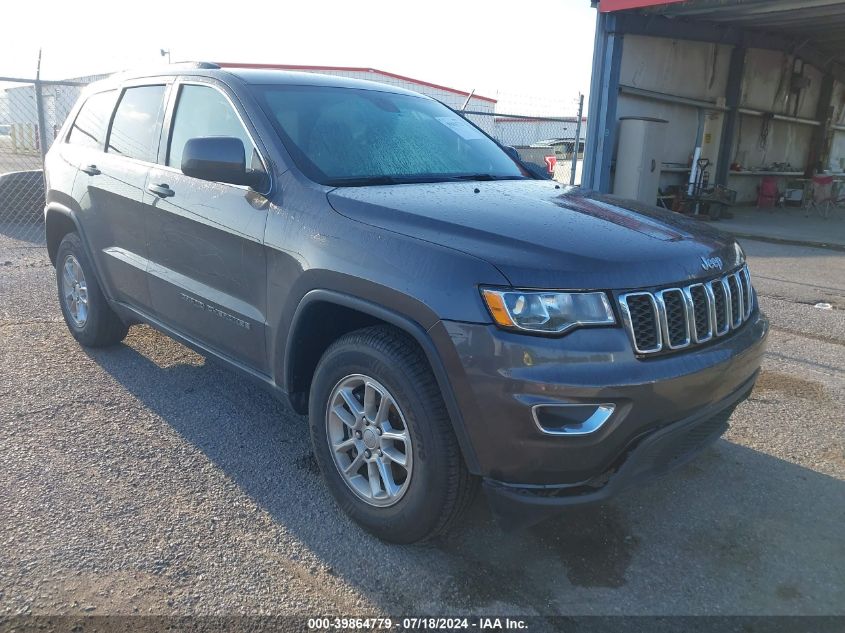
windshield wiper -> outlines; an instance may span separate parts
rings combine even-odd
[[[399,184],[408,181],[391,176],[374,176],[370,177],[361,177],[339,178],[332,179],[328,184],[332,186],[342,187],[347,186],[351,187],[373,185],[386,185]]]
[[[498,176],[487,173],[478,173],[476,174],[464,174],[452,176],[444,176],[442,179],[452,181],[487,181],[510,180],[520,180],[525,178],[521,176]]]
[[[334,178],[327,185],[338,187],[377,186],[382,185],[415,184],[461,181],[485,181],[508,180],[521,180],[526,178],[519,176],[498,176],[487,173],[480,173],[476,174],[469,174],[449,175],[443,174],[396,176],[384,175],[365,177]]]

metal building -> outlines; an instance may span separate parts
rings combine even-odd
[[[593,3],[598,8],[584,175],[584,184],[604,192],[612,191],[615,172],[625,158],[616,155],[620,118],[649,116],[668,121],[659,168],[661,186],[682,185],[695,175],[694,155],[709,158],[713,181],[737,191],[739,201],[753,201],[763,177],[775,178],[782,189],[793,178],[808,178],[823,170],[839,178],[845,168],[845,0],[602,0]]]

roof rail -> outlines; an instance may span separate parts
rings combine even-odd
[[[187,69],[189,68],[198,69],[219,69],[222,67],[217,64],[212,62],[192,61],[180,61],[168,65],[172,67]]]

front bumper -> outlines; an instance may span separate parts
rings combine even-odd
[[[699,348],[647,359],[636,358],[623,328],[584,328],[559,338],[546,338],[502,331],[494,326],[442,321],[430,330],[445,368],[463,421],[463,434],[472,451],[473,470],[487,480],[487,489],[502,489],[519,488],[544,492],[574,491],[614,472],[621,473],[620,460],[645,444],[647,437],[724,411],[729,411],[751,391],[763,357],[769,322],[756,309],[745,324],[730,336]],[[611,402],[617,406],[611,418],[595,432],[584,436],[551,436],[543,433],[534,422],[531,411],[536,404],[595,404]],[[622,486],[614,483],[607,494]]]
[[[757,376],[756,372],[740,389],[723,401],[705,409],[690,417],[638,438],[617,460],[609,470],[587,482],[565,487],[520,487],[485,479],[483,485],[492,510],[506,526],[513,528],[529,526],[569,506],[602,502],[624,489],[658,478],[693,459],[727,430],[729,418],[736,406],[749,395]]]

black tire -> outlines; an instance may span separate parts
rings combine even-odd
[[[62,240],[57,251],[56,262],[57,286],[59,303],[66,323],[72,335],[80,344],[90,347],[103,347],[115,344],[123,340],[128,332],[128,327],[111,309],[102,292],[92,266],[79,237],[77,233],[69,233]],[[87,317],[81,325],[76,322],[65,299],[65,279],[63,268],[69,257],[74,258],[82,270],[87,287]]]
[[[376,326],[355,331],[340,338],[324,353],[316,369],[310,393],[309,421],[314,454],[328,488],[341,508],[362,527],[376,536],[387,541],[406,544],[429,539],[448,530],[471,502],[477,489],[477,480],[467,470],[437,383],[428,362],[414,341],[398,329],[388,326]],[[374,507],[355,494],[339,472],[327,434],[327,411],[334,388],[346,377],[355,374],[369,376],[385,387],[402,410],[413,447],[413,470],[405,492],[395,504],[387,507]]]

